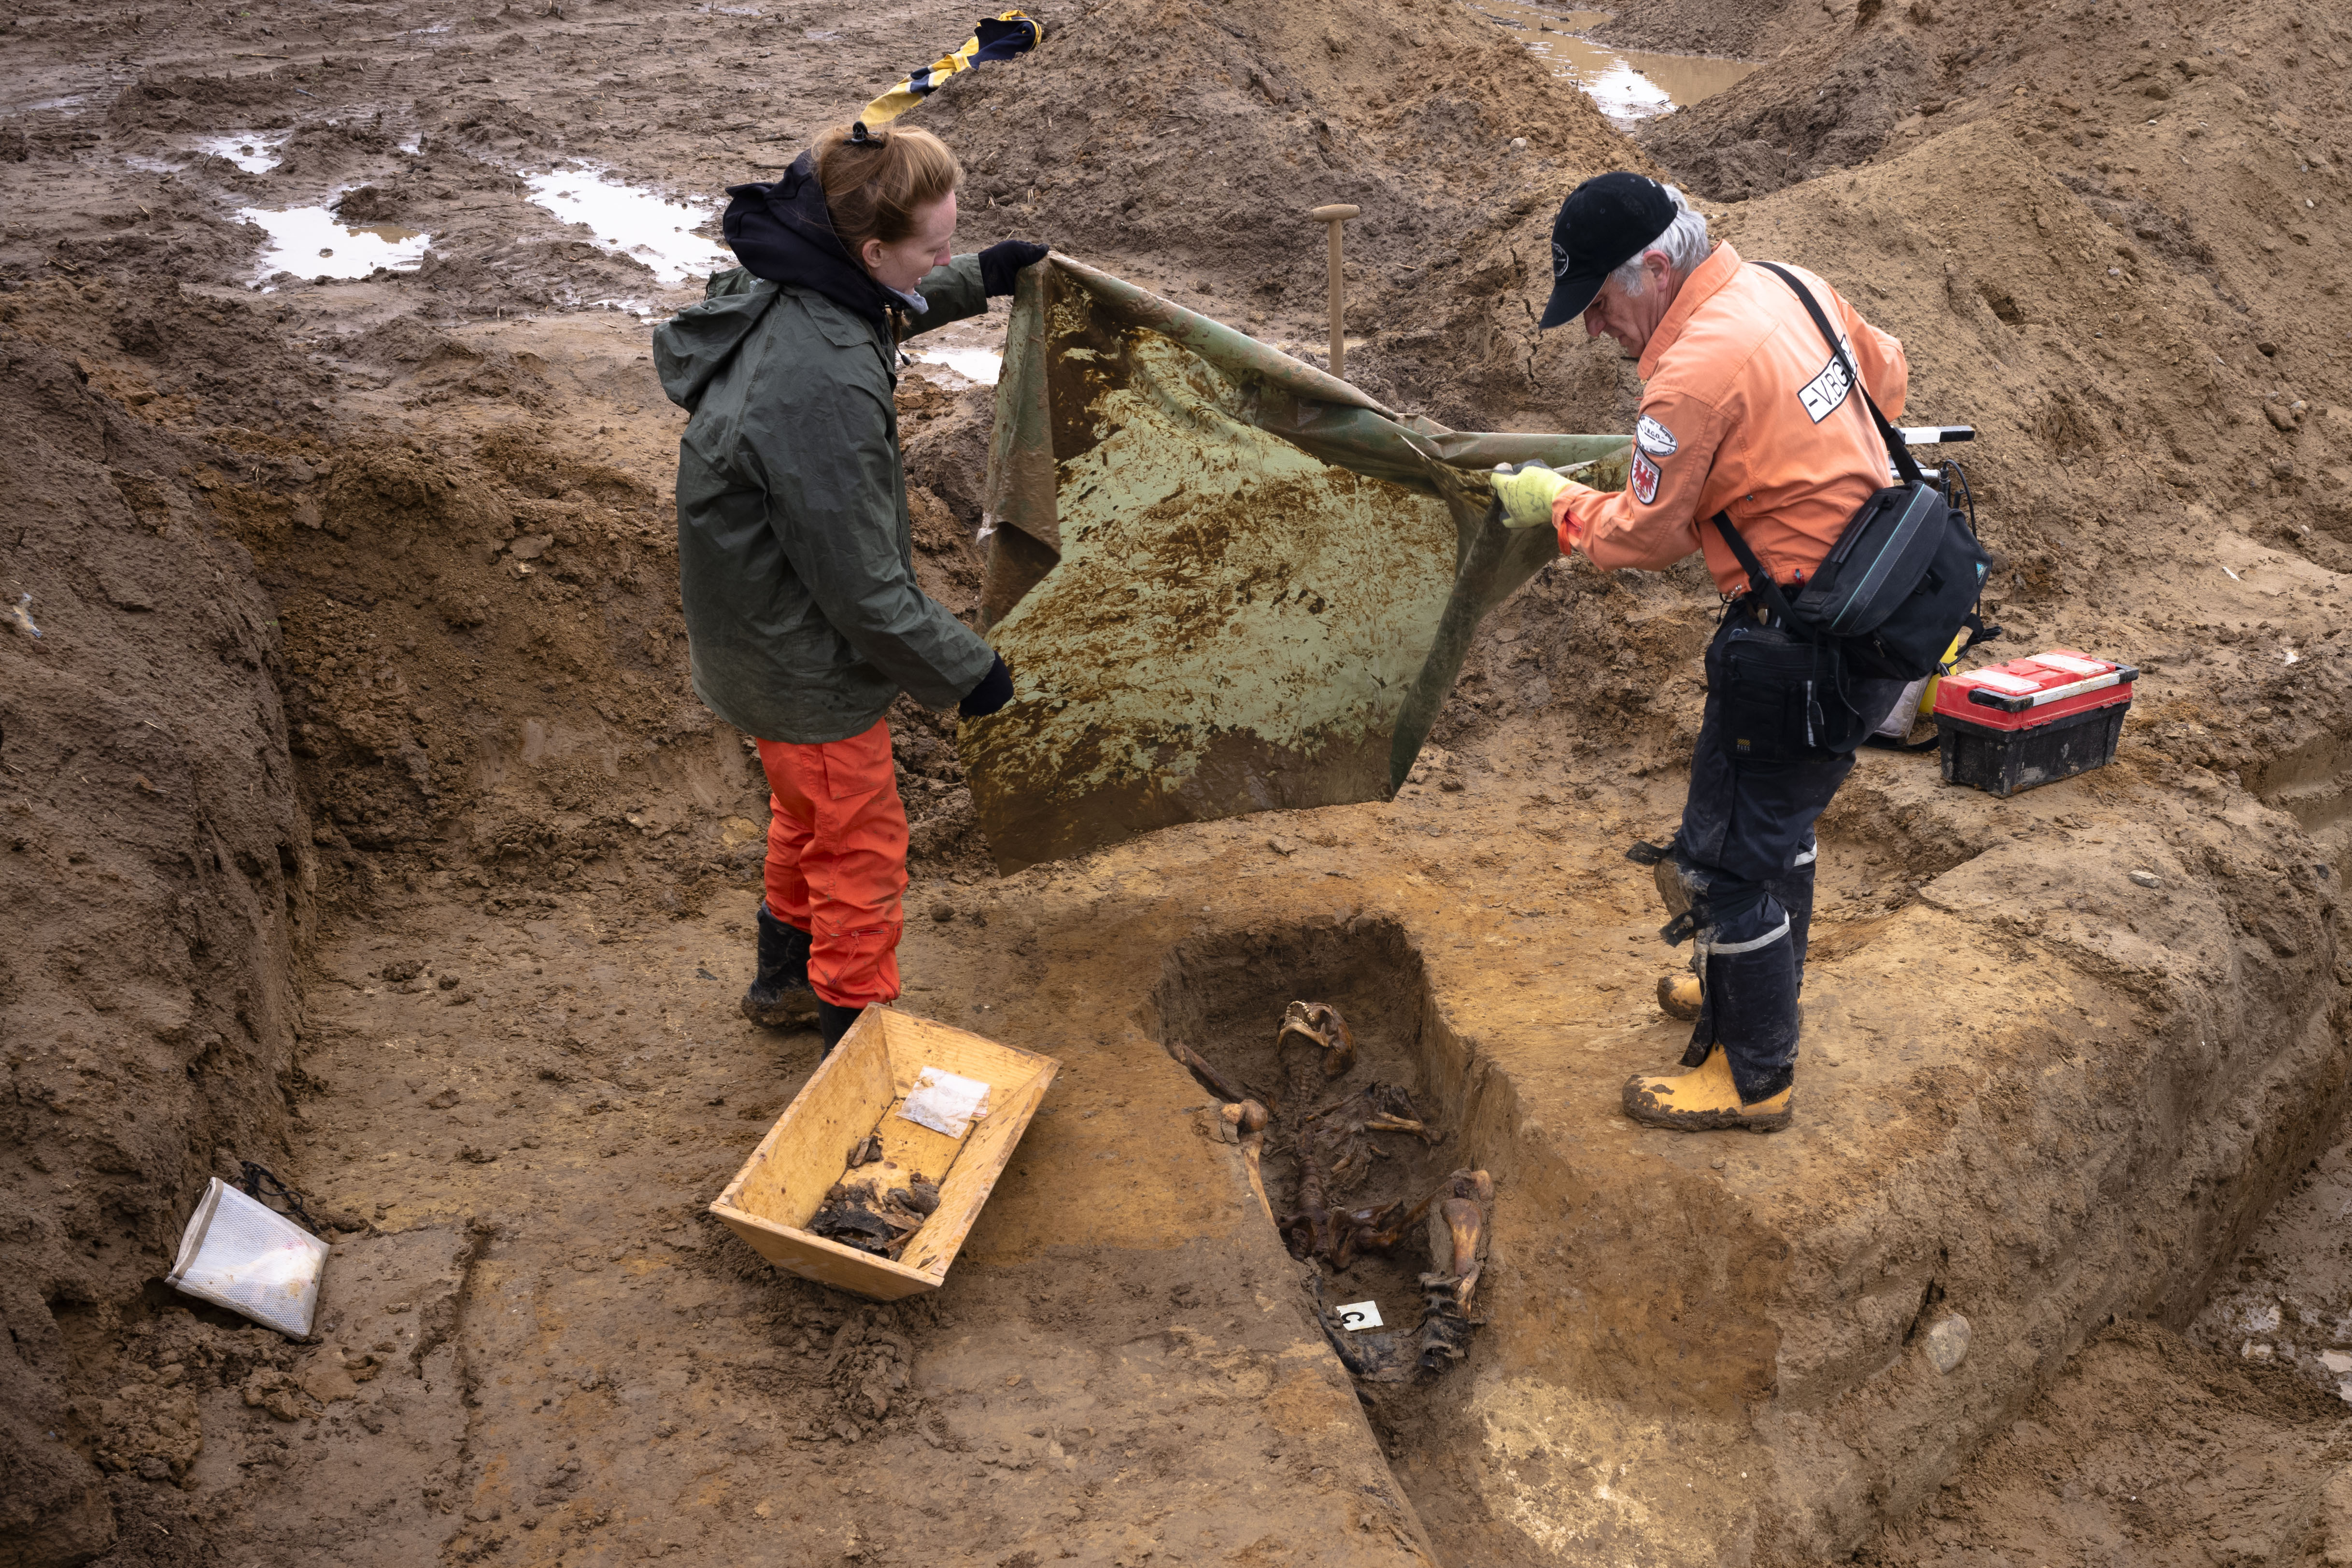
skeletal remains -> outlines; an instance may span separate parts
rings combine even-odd
[[[938,1186],[919,1172],[910,1172],[883,1156],[880,1138],[868,1134],[850,1148],[844,1177],[830,1187],[806,1228],[814,1234],[873,1255],[897,1260],[940,1202]],[[860,1174],[868,1165],[875,1167],[870,1174]]]
[[[1318,1105],[1318,1099],[1354,1067],[1358,1049],[1352,1031],[1339,1009],[1328,1003],[1292,1001],[1286,1010],[1275,1049],[1284,1087],[1275,1111],[1182,1042],[1169,1042],[1167,1051],[1224,1103],[1222,1115],[1235,1135],[1252,1188],[1294,1256],[1340,1270],[1364,1253],[1388,1254],[1418,1235],[1428,1246],[1431,1270],[1420,1276],[1423,1301],[1421,1323],[1414,1333],[1341,1333],[1320,1306],[1321,1275],[1317,1276],[1318,1303],[1327,1334],[1351,1373],[1372,1382],[1401,1382],[1416,1372],[1436,1375],[1465,1356],[1473,1327],[1472,1301],[1482,1266],[1494,1184],[1485,1170],[1456,1170],[1417,1203],[1403,1198],[1353,1207],[1338,1201],[1362,1187],[1375,1162],[1390,1156],[1372,1141],[1380,1134],[1409,1134],[1433,1146],[1438,1139],[1402,1087],[1374,1082]],[[1263,1173],[1265,1137],[1270,1126],[1294,1160],[1297,1177],[1294,1207],[1277,1215],[1265,1189]]]

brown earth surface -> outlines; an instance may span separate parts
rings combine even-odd
[[[2006,802],[1939,786],[1930,759],[1870,755],[1827,820],[1798,1127],[1769,1141],[1636,1134],[1615,1112],[1617,1083],[1678,1048],[1650,1000],[1659,915],[1622,844],[1671,829],[1715,597],[1700,575],[1551,568],[1488,622],[1416,782],[1392,802],[1185,828],[1005,879],[988,871],[946,718],[893,715],[916,846],[905,1008],[1060,1057],[1066,1071],[937,1296],[877,1308],[776,1273],[702,1213],[814,1062],[814,1040],[740,1021],[765,803],[744,741],[699,709],[686,681],[667,487],[679,418],[649,378],[646,320],[695,297],[533,204],[521,176],[572,160],[709,204],[966,33],[971,15],[936,5],[243,5],[229,11],[30,0],[0,35],[0,587],[43,634],[0,628],[0,778],[13,876],[0,926],[8,1113],[0,1563],[607,1562],[1333,1563],[2338,1563],[2352,1561],[2352,1436],[2327,1356],[2352,1352],[2342,909],[2352,750],[2352,308],[2343,297],[2346,25],[2279,0],[2201,16],[2101,4],[1627,5],[1605,36],[1768,60],[1736,89],[1624,138],[1489,23],[1445,0],[1055,5],[1038,53],[953,83],[917,113],[966,157],[965,245],[1030,235],[1313,358],[1322,340],[1320,201],[1352,201],[1349,372],[1382,398],[1462,428],[1624,429],[1638,388],[1612,345],[1533,330],[1557,198],[1612,165],[1677,178],[1742,251],[1812,266],[1907,344],[1916,420],[1963,421],[2010,652],[2068,643],[2144,671],[2115,766]],[[1350,1386],[1202,1093],[1156,1046],[1176,1037],[1241,1071],[1296,996],[1339,1001],[1447,1135],[1424,1164],[1485,1166],[1501,1184],[1471,1359],[1428,1387]],[[316,1343],[296,1345],[158,1284],[204,1179],[252,1158],[289,1177],[336,1237]],[[925,586],[973,611],[988,395],[927,364],[901,384]],[[417,272],[255,288],[260,235],[237,210],[323,204],[434,236]],[[1398,1266],[1374,1260],[1322,1288],[1411,1315]],[[1967,1359],[1938,1373],[1925,1336],[1956,1313],[1972,1325]],[[196,144],[251,135],[282,158],[257,174]]]

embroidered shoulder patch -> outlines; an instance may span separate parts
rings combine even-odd
[[[1654,502],[1661,476],[1659,467],[1644,454],[1637,450],[1632,462],[1629,486],[1638,501],[1644,505]]]
[[[1654,418],[1645,414],[1638,419],[1635,434],[1636,444],[1642,451],[1659,457],[1670,456],[1678,450],[1678,443],[1670,430]]]

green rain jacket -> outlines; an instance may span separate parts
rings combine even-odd
[[[844,739],[870,729],[902,689],[932,709],[950,707],[982,681],[994,656],[982,639],[919,590],[913,568],[912,534],[895,410],[896,353],[887,329],[808,287],[764,280],[738,267],[710,277],[703,302],[682,312],[654,333],[655,364],[667,395],[692,414],[681,441],[677,486],[681,591],[696,693],[716,716],[749,736],[809,745]],[[981,313],[987,306],[976,255],[962,255],[931,272],[918,287],[929,308],[914,319],[923,330]]]

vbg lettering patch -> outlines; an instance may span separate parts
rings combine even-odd
[[[1830,361],[1818,375],[1799,391],[1800,399],[1812,422],[1818,423],[1836,411],[1850,395],[1853,380],[1847,375],[1843,356],[1832,356]]]
[[[1670,430],[1654,417],[1644,414],[1638,419],[1635,434],[1637,444],[1642,451],[1661,457],[1670,456],[1678,450],[1678,443]]]

